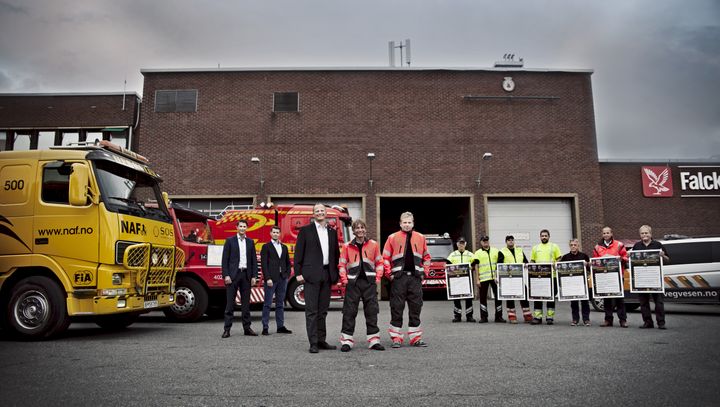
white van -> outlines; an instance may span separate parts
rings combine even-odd
[[[694,303],[709,303],[720,304],[720,237],[706,237],[704,238],[687,238],[668,240],[661,240],[666,249],[666,253],[670,258],[670,262],[664,265],[665,295],[665,302]]]

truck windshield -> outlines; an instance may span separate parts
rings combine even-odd
[[[448,240],[447,242],[437,242],[434,244],[428,244],[428,251],[431,256],[432,260],[443,260],[447,258],[453,249],[452,243]]]
[[[103,201],[110,211],[167,222],[172,222],[165,205],[157,181],[148,175],[133,169],[106,160],[94,160],[95,170]]]

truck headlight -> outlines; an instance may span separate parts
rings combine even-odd
[[[168,265],[170,261],[170,257],[169,253],[165,252],[162,257],[162,264],[164,267],[168,266]]]
[[[157,252],[153,252],[151,256],[151,262],[152,266],[157,266],[158,263],[160,259],[160,257]]]
[[[118,273],[113,273],[112,276],[112,280],[111,280],[113,285],[121,285],[122,283],[122,274]]]

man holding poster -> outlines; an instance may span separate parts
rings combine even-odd
[[[509,235],[505,237],[506,247],[500,250],[498,257],[498,265],[511,263],[522,264],[528,263],[528,260],[524,254],[522,248],[516,248],[514,242],[514,235]],[[506,300],[506,306],[508,315],[508,319],[511,324],[517,324],[517,319],[514,300]],[[530,323],[532,319],[529,303],[526,299],[522,299],[520,302],[525,323]]]
[[[452,264],[461,264],[465,263],[473,265],[477,263],[473,253],[466,249],[466,241],[464,237],[459,237],[456,243],[458,249],[450,254],[446,259]],[[465,313],[467,322],[477,322],[473,317],[473,306],[472,302],[473,298],[467,298],[465,301]],[[454,317],[452,322],[461,322],[462,310],[462,303],[460,299],[454,299],[454,306],[453,311]]]
[[[553,263],[559,260],[562,256],[558,245],[549,241],[550,233],[547,229],[543,229],[540,233],[540,237],[541,243],[532,248],[530,261],[533,263]],[[537,325],[542,323],[543,311],[543,301],[535,301],[534,305],[532,325]],[[554,322],[555,308],[555,301],[553,297],[552,301],[547,301],[547,306],[546,323],[551,326]]]
[[[640,328],[642,329],[653,328],[653,322],[649,303],[651,297],[655,305],[655,312],[658,329],[666,329],[665,325],[664,302],[664,293],[640,293],[639,296],[641,307],[641,312],[644,323]],[[662,243],[652,239],[652,228],[648,225],[642,225],[639,230],[641,240],[633,246],[632,250],[660,250],[660,254],[664,262],[669,262],[670,260]]]
[[[582,310],[582,321],[585,326],[591,326],[590,317],[590,308],[588,300],[573,300],[571,303],[571,307],[572,319],[571,326],[577,326],[579,323],[580,314],[578,309],[580,304]],[[578,249],[580,249],[579,240],[575,238],[569,241],[570,252],[562,256],[561,260],[562,262],[573,261],[584,261],[585,268],[589,263],[589,256]]]
[[[602,231],[602,238],[594,248],[592,258],[611,256],[615,256],[620,257],[621,277],[624,273],[625,264],[627,264],[628,259],[626,249],[622,243],[614,240],[612,229],[606,226]],[[613,311],[616,310],[621,328],[627,328],[627,318],[624,303],[624,298],[604,298],[603,300],[605,315],[605,319],[601,327],[609,327],[613,325]]]

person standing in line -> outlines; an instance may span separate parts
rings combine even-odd
[[[540,231],[540,237],[541,243],[532,248],[530,261],[533,263],[554,263],[562,257],[560,249],[558,245],[549,241],[550,233],[546,228]],[[543,301],[535,301],[534,305],[532,325],[538,325],[542,323],[543,313]],[[552,301],[547,301],[547,306],[546,322],[549,326],[554,324],[555,308],[555,300],[553,297]],[[553,280],[555,276],[555,272],[553,268]]]
[[[447,259],[452,264],[458,264],[467,263],[473,265],[477,263],[477,261],[472,252],[466,249],[466,241],[464,237],[459,237],[456,243],[457,249],[450,254]],[[467,322],[477,322],[473,317],[473,299],[468,297],[465,301],[465,314]],[[455,299],[453,311],[454,317],[452,322],[461,322],[462,312],[462,303],[460,299]]]
[[[644,323],[639,327],[643,329],[654,328],[649,302],[651,298],[655,305],[655,314],[658,329],[666,330],[664,306],[664,293],[641,293],[639,296],[641,307],[641,312]],[[648,225],[642,225],[639,230],[641,240],[633,245],[632,250],[659,250],[665,264],[671,261],[662,243],[657,241],[652,238],[652,228]]]
[[[242,219],[237,222],[237,234],[227,239],[224,244],[222,256],[222,274],[226,289],[226,306],[224,316],[224,331],[221,338],[229,338],[233,321],[236,293],[240,291],[242,303],[241,307],[244,336],[258,336],[251,328],[250,299],[251,287],[255,285],[258,272],[256,252],[253,239],[246,236],[246,232],[248,225],[246,220]]]
[[[628,260],[626,248],[621,242],[614,240],[612,229],[606,226],[602,230],[602,238],[594,248],[592,258],[598,257],[615,256],[620,257],[621,269],[621,278],[624,274],[626,265]],[[628,328],[627,317],[624,302],[624,298],[604,298],[603,303],[605,314],[605,318],[601,327],[611,327],[613,324],[613,311],[616,310],[621,328]]]
[[[264,279],[264,299],[262,315],[262,324],[263,326],[262,335],[269,336],[269,317],[273,296],[275,296],[275,314],[277,333],[290,334],[293,332],[284,326],[284,305],[287,286],[291,268],[288,247],[280,242],[279,238],[281,233],[280,226],[272,226],[271,231],[271,241],[263,245],[261,249],[261,267],[263,271]]]
[[[406,301],[408,306],[408,336],[410,345],[417,347],[426,347],[427,345],[422,338],[423,331],[421,325],[420,315],[423,303],[422,294],[422,281],[429,270],[431,257],[428,251],[425,237],[414,230],[414,215],[410,212],[403,212],[400,217],[400,224],[401,230],[390,235],[385,243],[383,251],[384,269],[384,275],[391,281],[391,294],[390,298],[391,318],[389,330],[393,348],[400,348],[403,342],[403,334],[401,330],[403,325],[403,315]]]
[[[340,281],[346,288],[343,304],[343,313],[340,343],[342,352],[348,352],[353,348],[354,342],[353,336],[358,308],[362,299],[366,324],[366,338],[369,348],[378,351],[386,350],[380,342],[380,336],[377,321],[379,310],[377,294],[377,283],[381,280],[384,270],[384,262],[377,242],[367,238],[367,225],[362,219],[357,219],[352,224],[352,228],[355,238],[350,242],[344,244],[340,254],[339,267]]]
[[[516,248],[514,242],[514,236],[509,235],[505,237],[506,247],[505,247],[499,251],[497,264],[509,263],[521,263],[526,264],[528,261],[521,248]],[[506,305],[508,316],[508,321],[512,324],[517,324],[517,319],[514,300],[507,300]],[[520,300],[520,305],[522,309],[524,322],[529,324],[532,320],[532,314],[530,310],[529,300]]]
[[[570,306],[571,304],[572,321],[570,326],[578,326],[580,319],[579,305],[582,309],[582,321],[585,326],[591,326],[590,317],[590,306],[588,300],[572,300]],[[574,238],[569,241],[570,250],[571,251],[562,256],[561,261],[584,261],[585,267],[587,269],[589,262],[589,256],[586,254],[580,251],[580,246],[578,238]]]
[[[330,286],[338,281],[339,277],[338,271],[339,249],[337,231],[329,227],[326,222],[326,209],[323,204],[319,203],[313,206],[313,214],[314,220],[299,230],[295,248],[294,263],[294,271],[297,277],[297,281],[304,284],[306,327],[307,334],[310,346],[309,353],[318,353],[319,349],[334,350],[336,346],[328,344],[326,340],[326,319],[330,301]]]
[[[481,247],[474,254],[477,261],[478,282],[480,280],[480,308],[481,314],[480,323],[487,323],[489,314],[487,306],[488,288],[492,290],[495,301],[495,308],[494,319],[496,323],[505,323],[506,321],[502,315],[502,301],[498,300],[498,294],[496,280],[495,282],[499,251],[495,248],[490,246],[489,241],[489,237],[486,235],[481,237],[480,241]]]

